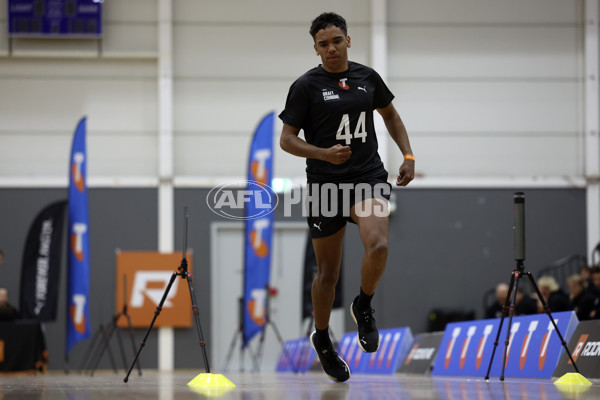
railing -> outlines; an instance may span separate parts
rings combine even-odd
[[[582,255],[571,255],[557,260],[539,270],[536,277],[546,276],[550,276],[554,277],[561,288],[566,292],[568,292],[566,281],[571,275],[578,274],[581,267],[587,265],[587,258]]]

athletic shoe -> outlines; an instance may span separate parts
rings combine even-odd
[[[373,316],[374,310],[371,308],[362,312],[358,312],[355,305],[358,300],[358,295],[351,304],[350,311],[352,318],[357,325],[358,329],[357,337],[359,346],[363,352],[371,353],[378,350],[380,342],[380,336]]]
[[[328,377],[335,382],[343,382],[349,379],[351,374],[347,364],[334,350],[330,341],[327,346],[318,349],[314,341],[314,336],[316,332],[313,332],[310,336],[310,341],[313,348],[319,357],[323,370]]]

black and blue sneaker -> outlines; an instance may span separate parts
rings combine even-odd
[[[347,364],[338,354],[333,348],[333,346],[329,340],[326,346],[319,346],[314,339],[316,331],[310,335],[310,341],[313,348],[316,352],[322,365],[322,369],[329,378],[335,382],[346,382],[351,376],[350,370]]]
[[[378,350],[380,342],[380,336],[373,315],[375,311],[371,308],[360,311],[357,310],[356,305],[358,299],[358,295],[350,306],[350,311],[352,318],[357,325],[358,329],[357,337],[359,345],[362,351],[369,353],[375,352]]]

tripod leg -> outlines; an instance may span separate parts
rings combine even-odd
[[[112,336],[114,329],[115,325],[113,324],[108,332],[102,326],[101,329],[104,337],[104,341],[99,354],[95,360],[94,366],[91,370],[91,376],[93,376],[95,372],[98,367],[104,353],[107,352],[111,366],[114,372],[118,373],[110,345],[110,340]]]
[[[576,365],[575,361],[572,357],[571,353],[568,348],[567,344],[559,330],[551,313],[550,309],[542,295],[531,273],[529,272],[526,273],[542,304],[544,310],[550,319],[554,327],[555,332],[558,334],[561,343],[569,357],[570,360],[576,372],[579,373],[578,367]]]
[[[269,320],[269,324],[272,326],[275,333],[276,337],[279,342],[286,357],[292,361],[290,356],[292,355],[288,354],[288,350],[286,347],[279,330],[276,325],[273,321]],[[291,362],[292,368],[293,373],[297,373],[298,371],[299,366],[298,366]],[[301,360],[301,358],[298,359]]]
[[[502,315],[498,329],[497,334],[495,339],[492,353],[487,372],[485,378],[486,381],[489,380],[492,365],[499,341],[505,317],[509,314],[508,313],[510,302],[510,297],[515,278],[515,271],[513,271],[509,285],[509,287],[505,301],[502,310]]]
[[[140,354],[151,331],[157,318],[160,314],[162,307],[171,288],[174,281],[178,274],[174,272],[172,275],[159,304],[155,309],[154,316],[149,327],[145,335],[135,356],[134,360],[131,365],[123,382],[128,382],[129,377],[132,370],[138,359]]]
[[[127,369],[127,360],[126,360],[124,348],[123,343],[121,336],[121,330],[117,326],[116,331],[116,335],[119,348],[124,368],[125,372]]]
[[[268,319],[264,326],[259,340],[259,344],[257,350],[255,362],[255,372],[258,372],[260,368],[257,366],[262,362],[263,350],[264,342],[266,334],[266,330],[270,322]]]
[[[86,372],[91,374],[93,367],[96,363],[96,360],[102,351],[104,343],[106,339],[106,332],[103,324],[100,324],[98,330],[99,335],[98,338],[99,339],[96,346],[93,350],[92,354],[89,361],[86,366]]]
[[[227,371],[228,366],[233,354],[235,347],[235,345],[237,341],[238,335],[241,335],[241,330],[237,330],[234,334],[232,339],[226,359],[223,367],[222,368],[223,371]]]
[[[79,373],[81,374],[85,369],[86,364],[88,363],[89,359],[92,354],[92,351],[96,345],[99,335],[99,330],[96,330],[96,331],[93,335],[89,345],[83,358],[79,368]]]
[[[129,315],[125,309],[124,314],[127,318],[128,324],[128,329],[131,342],[132,350],[135,357],[136,351],[135,342],[131,319]],[[139,360],[138,359],[136,363],[137,365],[138,371],[138,375],[142,377],[142,372]]]
[[[201,326],[199,318],[199,312],[196,303],[194,290],[190,273],[186,271],[186,276],[189,290],[192,304],[192,308],[194,316],[196,326],[200,341],[200,348],[201,346],[204,361],[206,370],[206,373],[210,373],[209,361],[206,352],[206,347],[205,349],[206,344],[203,337]]]
[[[107,342],[107,346],[106,348],[109,360],[110,363],[112,368],[116,375],[117,373],[118,375],[118,368],[117,370],[115,359],[113,354],[112,349],[110,346],[109,340],[111,339],[112,335],[112,334],[108,337]],[[97,365],[95,369],[98,367]],[[100,360],[99,358],[98,363]]]
[[[502,370],[500,378],[501,381],[505,381],[504,380],[505,369],[507,361],[508,351],[510,344],[510,337],[511,333],[512,321],[515,311],[516,296],[517,294],[519,281],[521,276],[521,272],[515,272],[515,281],[511,296],[506,297],[511,297],[511,301],[509,311],[509,320],[507,328],[505,344],[504,351],[504,355],[502,365]]]

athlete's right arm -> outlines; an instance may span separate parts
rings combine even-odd
[[[333,164],[342,164],[350,158],[351,154],[350,146],[344,146],[337,144],[329,148],[320,148],[308,143],[304,140],[298,137],[300,129],[284,123],[280,140],[280,147],[285,151],[296,156],[300,157],[316,159],[332,163]]]

